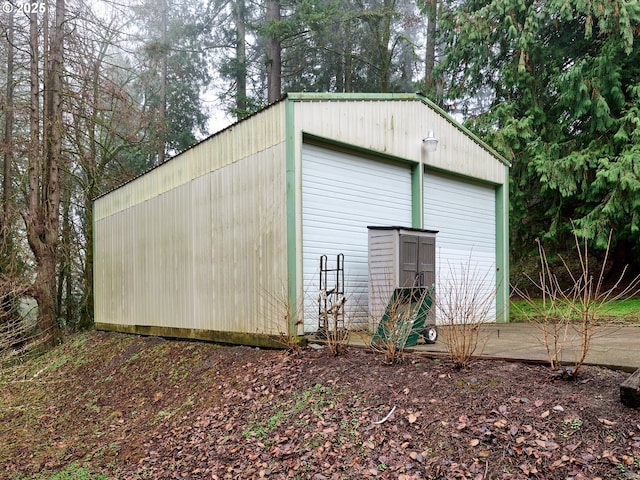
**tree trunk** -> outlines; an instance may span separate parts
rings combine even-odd
[[[95,133],[98,125],[98,109],[100,94],[101,71],[104,57],[106,53],[106,48],[102,48],[98,57],[95,62],[93,71],[92,106],[93,104],[89,132],[89,160],[85,166],[87,178],[87,183],[84,196],[84,219],[85,254],[85,259],[83,273],[83,297],[79,309],[79,318],[78,329],[82,330],[87,329],[93,324],[94,314],[94,269],[93,246],[93,200],[99,193],[97,186],[102,170],[99,159],[98,144]],[[82,141],[78,141],[78,145],[82,145]]]
[[[12,190],[11,185],[11,172],[13,153],[13,132],[14,110],[14,49],[13,45],[14,39],[14,15],[13,10],[8,14],[7,29],[7,78],[6,93],[3,156],[3,203],[1,233],[1,240],[3,249],[7,248],[7,244],[11,222],[11,215],[10,206]]]
[[[427,23],[426,44],[424,89],[426,94],[428,95],[433,92],[434,86],[433,75],[433,71],[435,64],[436,23],[437,0],[426,0],[426,13]]]
[[[63,25],[65,6],[64,0],[56,0],[55,15],[55,24],[50,39],[45,38],[45,44],[49,47],[45,66],[43,136],[41,153],[38,140],[38,92],[37,17],[35,13],[30,14],[31,82],[31,140],[29,156],[29,181],[27,223],[27,231],[28,241],[35,258],[36,273],[32,290],[38,305],[40,330],[47,338],[47,344],[54,345],[60,341],[61,334],[56,317],[56,272],[59,226],[60,189],[59,174],[62,161],[62,133],[63,123],[61,90],[62,86],[63,42],[64,38]]]
[[[60,239],[61,245],[58,262],[56,310],[64,320],[64,324],[68,326],[74,324],[72,289],[72,276],[71,272],[72,258],[72,252],[71,200],[70,196],[71,190],[71,185],[67,185],[62,190],[62,222]]]
[[[395,12],[393,0],[384,0],[382,15],[381,36],[379,39],[379,49],[380,63],[378,66],[379,70],[379,87],[381,92],[388,92],[390,87],[392,52],[390,48],[390,44],[392,32],[392,22]]]
[[[84,291],[82,303],[80,307],[78,328],[83,330],[88,328],[92,325],[94,317],[94,275],[93,264],[94,260],[93,255],[93,222],[92,199],[95,195],[88,194],[85,199],[85,215],[87,223],[85,234],[86,247],[84,277]],[[92,181],[88,192],[98,194]]]
[[[28,199],[26,224],[28,240],[37,262],[39,262],[39,240],[42,236],[39,203],[40,203],[39,182],[41,168],[40,131],[39,78],[39,51],[37,13],[31,13],[29,18],[30,24],[30,115],[29,123],[30,129],[28,176]]]
[[[275,28],[280,20],[280,4],[279,0],[267,0],[266,18],[268,30],[267,53],[268,57],[267,64],[267,79],[268,103],[272,103],[280,99],[281,93],[281,44]]]
[[[343,74],[343,83],[341,91],[348,92],[353,92],[353,65],[352,42],[351,38],[353,33],[352,23],[350,21],[345,23],[345,49],[343,55],[343,62],[342,66]]]
[[[4,134],[2,147],[3,155],[3,179],[2,184],[3,192],[2,199],[3,203],[2,210],[2,216],[0,220],[0,272],[5,276],[13,276],[14,270],[14,250],[12,238],[13,225],[11,204],[12,186],[11,182],[13,155],[14,90],[14,15],[13,10],[8,14],[6,37],[7,41],[7,60],[6,69],[7,75]],[[0,293],[0,328],[5,321],[10,321],[15,311],[13,307],[17,298],[10,292],[3,289]]]
[[[236,29],[236,66],[235,70],[236,90],[236,110],[237,108],[236,118],[240,119],[247,115],[247,70],[246,47],[245,0],[236,0],[234,12]]]
[[[167,29],[167,11],[168,7],[167,0],[160,1],[161,15],[161,44],[160,61],[161,63],[159,99],[159,134],[157,152],[157,164],[164,163],[166,154],[167,124],[166,114],[167,106],[167,77],[168,71],[167,58],[168,54]]]

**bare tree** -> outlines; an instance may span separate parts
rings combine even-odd
[[[578,266],[575,270],[561,257],[561,274],[555,274],[540,240],[536,238],[539,254],[539,270],[536,278],[528,277],[538,293],[535,297],[516,287],[513,287],[515,293],[523,299],[528,307],[528,312],[523,312],[539,329],[541,333],[540,341],[545,346],[550,366],[553,370],[559,370],[559,376],[569,379],[575,379],[586,360],[594,336],[603,333],[602,327],[607,325],[608,312],[616,301],[624,298],[636,296],[640,293],[640,275],[626,277],[627,267],[622,267],[622,272],[612,285],[605,286],[605,273],[613,232],[610,230],[607,250],[599,271],[594,269],[587,240],[579,237],[574,228],[574,239]],[[567,278],[567,285],[561,285],[563,276]],[[565,368],[561,368],[563,363],[571,364]]]
[[[3,190],[3,206],[1,230],[1,240],[4,248],[8,239],[8,233],[10,226],[10,206],[12,190],[11,184],[13,149],[14,96],[14,13],[12,10],[8,15],[6,35],[7,41],[7,76],[5,106],[5,117],[3,151],[3,180],[2,184]]]
[[[35,278],[32,287],[32,292],[38,304],[40,329],[47,337],[47,343],[53,345],[60,340],[60,332],[56,318],[56,273],[59,227],[60,183],[59,179],[62,160],[63,117],[62,112],[62,94],[63,56],[65,0],[56,0],[53,29],[44,28],[46,61],[44,65],[43,132],[40,141],[39,122],[39,69],[38,20],[37,13],[30,13],[31,89],[31,114],[30,118],[31,136],[29,155],[28,194],[28,204],[25,216],[28,242],[35,259]],[[48,20],[46,14],[43,20],[47,28]]]

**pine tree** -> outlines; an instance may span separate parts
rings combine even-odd
[[[451,102],[462,104],[465,112],[474,114],[467,124],[512,161],[512,237],[516,252],[523,246],[531,248],[535,237],[545,238],[559,246],[570,236],[572,218],[581,235],[594,240],[596,246],[605,247],[610,228],[614,229],[614,249],[636,248],[636,263],[640,245],[640,158],[639,154],[640,47],[638,43],[640,4],[621,0],[585,2],[574,0],[555,0],[548,2],[509,0],[480,1],[472,0],[463,3],[451,2],[441,24],[448,55],[441,67],[449,79],[447,90]],[[474,99],[489,92],[490,108],[477,113]]]

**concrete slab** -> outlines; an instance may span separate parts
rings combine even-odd
[[[543,340],[543,332],[538,325],[527,323],[513,323],[511,324],[487,324],[482,327],[477,348],[474,356],[480,358],[488,358],[541,363],[549,363]],[[640,367],[640,326],[629,326],[597,327],[593,333],[585,364],[602,366],[632,372]],[[570,364],[578,357],[580,344],[577,332],[571,329],[565,333],[567,341],[563,345],[560,358],[563,363]],[[419,344],[406,350],[422,354],[438,356],[446,355],[447,351],[446,346],[442,340],[444,327],[439,327],[440,339],[434,344]],[[350,338],[350,344],[354,346],[369,347],[370,337],[353,333]]]

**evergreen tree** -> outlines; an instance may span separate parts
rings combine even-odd
[[[141,67],[139,99],[149,118],[149,127],[146,133],[150,144],[149,157],[155,157],[155,163],[162,163],[167,154],[174,154],[196,143],[198,134],[206,134],[207,117],[201,98],[201,91],[211,82],[205,46],[209,29],[210,15],[203,1],[191,2],[175,0],[150,1],[146,0],[135,8],[139,31],[135,35],[137,42],[136,56]]]
[[[412,90],[417,70],[416,62],[417,58],[416,49],[420,19],[414,4],[400,0],[349,1],[345,0],[307,0],[298,2],[283,21],[287,23],[283,40],[283,82],[285,90],[298,91],[386,92]]]
[[[569,238],[573,219],[580,234],[594,240],[596,246],[605,247],[610,228],[614,228],[614,248],[620,255],[635,247],[636,256],[625,261],[638,261],[640,220],[640,72],[638,36],[640,21],[640,3],[621,0],[585,2],[574,0],[554,0],[547,2],[513,0],[451,2],[440,24],[448,54],[440,68],[449,78],[447,92],[451,103],[462,104],[466,113],[474,113],[467,123],[513,163],[511,185],[513,251],[523,251],[522,247],[534,248],[534,237],[542,237],[560,247]],[[489,109],[473,112],[477,98],[486,98],[489,94]]]

